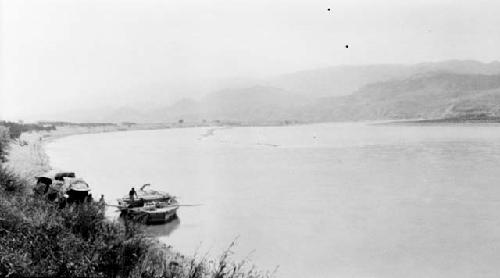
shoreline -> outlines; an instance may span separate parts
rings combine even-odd
[[[374,125],[397,126],[487,126],[491,127],[500,126],[500,122],[486,121],[456,121],[434,120],[405,120],[403,121],[393,121],[381,123],[375,123]]]
[[[34,185],[34,177],[53,169],[50,163],[50,159],[46,152],[45,146],[49,143],[62,138],[76,135],[89,134],[96,134],[114,132],[141,130],[159,130],[172,128],[171,126],[163,125],[151,125],[138,125],[133,127],[113,126],[81,127],[71,126],[73,127],[58,127],[52,131],[35,131],[22,133],[19,139],[11,142],[9,147],[8,160],[4,165],[15,172],[19,174],[21,178],[25,179],[31,187]]]

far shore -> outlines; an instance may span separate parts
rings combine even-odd
[[[47,131],[36,131],[23,133],[19,141],[20,144],[28,144],[38,141],[44,144],[63,137],[82,134],[93,134],[124,131],[156,130],[184,128],[205,127],[211,127],[215,128],[226,127],[277,127],[314,124],[337,123],[365,123],[375,125],[430,125],[483,124],[500,124],[500,117],[496,118],[448,118],[426,119],[377,120],[373,121],[358,121],[322,122],[300,122],[296,121],[290,122],[243,123],[239,122],[184,123],[145,123],[123,124],[114,124],[90,126],[79,126],[75,125],[61,126],[57,126],[55,130]]]
[[[156,130],[184,128],[205,127],[243,127],[266,126],[282,126],[306,124],[314,124],[312,123],[304,123],[296,121],[278,121],[254,123],[246,122],[218,121],[214,121],[210,122],[193,122],[171,123],[144,123],[122,124],[112,123],[95,125],[90,123],[87,127],[85,124],[73,124],[61,126],[56,126],[56,130],[46,131],[37,131],[25,133],[21,136],[20,141],[32,142],[34,138],[44,143],[64,137],[82,134],[92,134],[123,131],[148,130]]]
[[[468,125],[485,126],[500,126],[500,121],[487,119],[469,120],[445,119],[430,119],[426,120],[401,120],[385,122],[381,123],[377,123],[377,125],[391,125],[395,126],[399,125],[414,126],[450,126],[465,125],[470,126]]]

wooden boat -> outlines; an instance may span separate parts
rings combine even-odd
[[[146,224],[167,222],[177,216],[177,212],[179,205],[175,197],[167,193],[154,190],[145,190],[150,185],[145,183],[137,193],[137,197],[132,200],[128,196],[120,199],[118,199],[118,207],[121,211],[121,215],[138,222]]]

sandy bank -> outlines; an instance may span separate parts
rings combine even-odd
[[[8,161],[4,164],[12,170],[31,183],[34,177],[51,169],[49,158],[45,152],[44,145],[53,140],[69,136],[81,134],[90,134],[134,130],[145,130],[173,128],[177,126],[170,124],[138,124],[130,126],[115,125],[87,127],[69,126],[57,127],[57,129],[52,131],[45,131],[22,133],[19,139],[12,142],[9,147]]]

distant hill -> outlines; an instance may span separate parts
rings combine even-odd
[[[491,117],[500,116],[500,62],[484,63],[473,61],[452,61],[406,65],[340,66],[297,72],[260,80],[242,79],[226,83],[234,86],[207,94],[204,98],[198,100],[183,99],[174,104],[151,108],[139,106],[87,111],[73,111],[66,117],[60,115],[49,118],[61,120],[111,122],[176,122],[180,120],[194,122],[214,121],[235,122],[246,124],[272,124],[279,123],[368,120],[403,119],[431,119],[457,117]]]
[[[199,101],[185,100],[179,102],[162,110],[158,110],[154,113],[161,116],[164,121],[172,121],[180,119],[191,121],[215,120],[240,122],[248,124],[253,124],[264,123],[289,119],[295,116],[296,111],[300,110],[300,108],[313,103],[313,101],[303,96],[291,93],[278,88],[262,86],[255,86],[250,88],[238,89],[228,89],[219,91],[208,95]]]
[[[231,120],[249,123],[274,122],[278,121],[303,122],[344,121],[400,119],[431,119],[447,117],[478,116],[491,116],[500,115],[500,63],[485,64],[468,61],[449,61],[441,63],[429,63],[410,66],[371,66],[347,70],[347,76],[363,79],[363,83],[372,78],[385,80],[365,84],[350,94],[342,96],[329,96],[325,97],[307,96],[303,93],[274,87],[257,86],[244,89],[228,89],[212,94],[188,108],[180,103],[164,110],[178,112],[170,113],[168,118],[185,118],[191,120],[210,119]],[[355,83],[353,78],[348,78],[349,82]],[[389,76],[394,76],[388,80]]]
[[[367,85],[350,96],[325,98],[308,109],[317,111],[310,121],[369,120],[396,119],[431,119],[461,117],[476,117],[480,115],[487,117],[500,116],[500,75],[468,74],[458,74],[442,72],[416,75],[409,78],[376,83]]]
[[[473,61],[467,61],[451,60],[441,62],[423,63],[412,65],[404,65],[392,64],[349,66],[337,66],[313,70],[301,71],[272,78],[262,81],[263,84],[306,95],[313,98],[317,97],[342,96],[351,94],[368,84],[373,83],[406,78],[419,74],[434,72],[445,72],[461,74],[500,74],[500,62],[484,63]]]

